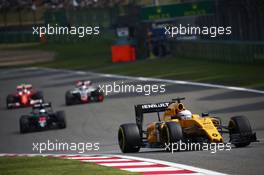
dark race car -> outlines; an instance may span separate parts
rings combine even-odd
[[[54,112],[52,108],[51,103],[38,103],[40,104],[36,104],[32,107],[32,111],[30,114],[21,116],[19,121],[20,127],[20,133],[32,132],[35,131],[49,129],[61,129],[66,128],[66,122],[65,115],[64,111],[60,111]]]
[[[74,89],[70,90],[67,91],[65,95],[66,105],[70,105],[87,103],[92,102],[101,102],[104,100],[104,96],[103,92],[100,92],[100,88],[92,86],[91,82],[90,81],[86,81],[82,80],[76,83],[76,87]]]
[[[37,91],[33,89],[31,84],[22,84],[17,86],[17,92],[13,94],[9,94],[6,99],[6,103],[7,109],[9,109],[21,107],[26,107],[31,106],[37,103],[40,103],[44,101],[43,93],[41,91]]]
[[[64,111],[59,111],[55,112],[54,113],[52,108],[51,103],[38,103],[40,104],[35,104],[32,108],[32,112],[28,115],[22,115],[20,118],[20,133],[24,133],[42,130],[49,129],[61,129],[66,128],[66,122],[65,115]]]

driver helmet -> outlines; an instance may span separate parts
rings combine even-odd
[[[40,111],[39,111],[41,114],[46,113],[46,110],[44,109],[40,109]]]
[[[83,90],[87,88],[87,86],[85,85],[83,85],[79,87],[81,88],[79,89]]]
[[[27,89],[24,85],[23,87],[23,92],[26,93],[29,91]]]
[[[187,110],[184,110],[180,112],[176,115],[180,118],[180,119],[185,120],[191,119],[192,118],[192,114],[191,111]]]

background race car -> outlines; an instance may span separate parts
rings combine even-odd
[[[42,130],[48,129],[52,129],[56,128],[61,129],[66,128],[66,122],[65,115],[64,111],[61,111],[53,112],[52,108],[51,103],[38,103],[40,104],[35,104],[32,108],[32,112],[28,115],[22,115],[20,119],[20,133],[24,133]]]
[[[92,86],[91,82],[90,81],[86,81],[82,80],[76,83],[76,87],[74,89],[67,91],[65,95],[66,105],[70,105],[86,103],[93,102],[101,102],[104,100],[104,96],[103,92],[100,92],[100,88]]]
[[[31,84],[22,84],[17,86],[17,92],[13,94],[9,94],[6,99],[6,103],[7,109],[15,108],[20,107],[26,107],[31,106],[37,103],[40,103],[44,101],[43,92],[41,91],[37,91],[33,89]]]
[[[243,147],[247,146],[252,142],[257,141],[256,134],[252,132],[251,126],[247,118],[243,116],[235,116],[230,119],[228,126],[223,126],[220,118],[213,117],[204,112],[201,116],[197,114],[193,114],[188,110],[185,107],[181,101],[186,98],[177,98],[169,102],[165,102],[150,104],[135,105],[136,123],[121,124],[118,133],[118,139],[120,148],[123,153],[132,152],[138,152],[141,147],[154,147],[165,148],[166,151],[171,151],[173,144],[178,143],[179,141],[187,143],[225,143],[222,134],[229,133],[230,138],[229,142],[237,147]],[[148,124],[146,129],[143,128],[143,115],[146,113],[158,113],[158,121]],[[160,117],[160,112],[164,112],[162,120]]]

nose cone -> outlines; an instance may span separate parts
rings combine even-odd
[[[28,103],[28,97],[27,96],[23,94],[21,97],[21,103],[24,104],[24,105]]]

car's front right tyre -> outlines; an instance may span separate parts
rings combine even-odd
[[[59,128],[62,129],[66,128],[66,122],[65,115],[64,111],[59,111],[55,113],[57,114],[56,115],[57,123]]]
[[[72,97],[73,97],[70,91],[67,91],[65,95],[65,101],[67,106],[74,104],[72,102]]]
[[[6,99],[6,105],[7,109],[11,109],[12,108],[9,104],[15,103],[15,99],[13,95],[9,94]]]

